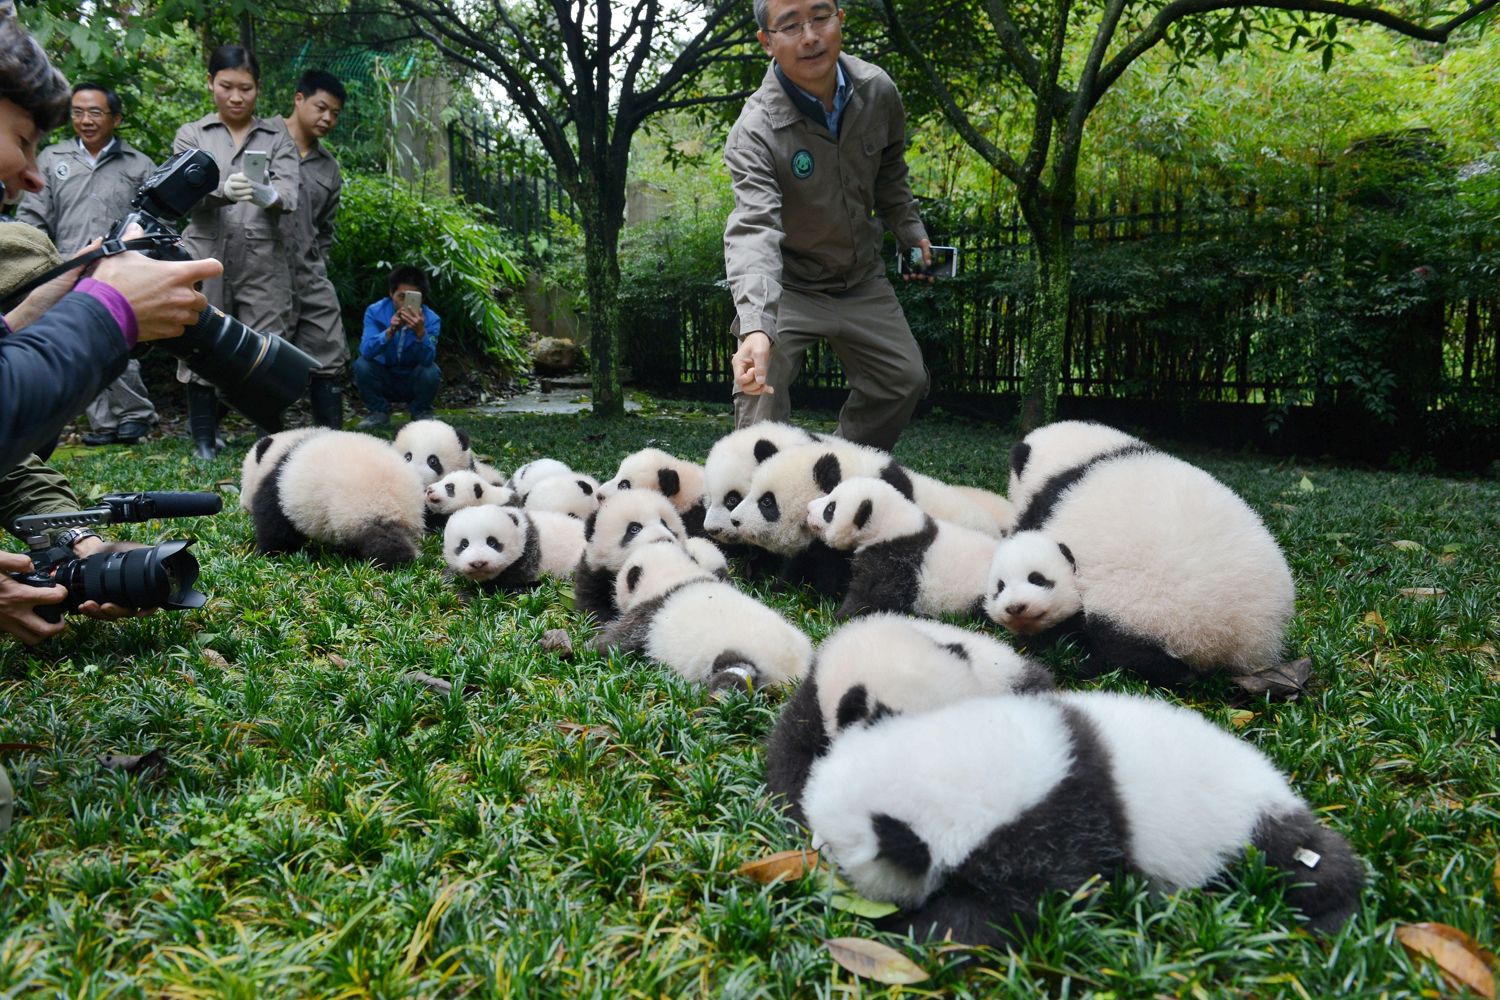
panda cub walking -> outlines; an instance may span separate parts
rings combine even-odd
[[[1136,871],[1165,893],[1209,884],[1252,844],[1286,875],[1286,897],[1316,931],[1334,932],[1357,910],[1365,871],[1344,837],[1323,826],[1262,753],[1187,709],[1149,698],[1092,692],[975,699],[846,732],[812,768],[802,802],[813,835],[858,893],[904,907],[887,926],[972,944],[1003,945],[1016,926],[1033,927],[1043,893],[1074,891],[1092,876]]]

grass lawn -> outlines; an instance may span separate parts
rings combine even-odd
[[[70,635],[35,653],[0,640],[0,742],[40,747],[1,751],[21,802],[14,829],[0,840],[0,996],[588,996],[1034,996],[1355,997],[1435,995],[1444,985],[1435,967],[1409,957],[1394,937],[1400,923],[1448,923],[1495,949],[1500,875],[1500,484],[1313,466],[1253,456],[1189,455],[1247,497],[1284,545],[1299,587],[1291,645],[1315,660],[1313,691],[1299,703],[1231,705],[1229,687],[1211,683],[1185,701],[1270,754],[1328,823],[1347,835],[1372,870],[1363,913],[1336,939],[1300,933],[1267,872],[1250,861],[1224,890],[1159,897],[1129,878],[1049,901],[1041,929],[1019,952],[969,955],[885,937],[932,976],[915,987],[883,987],[834,965],[825,939],[876,936],[867,920],[834,906],[820,875],[766,887],[734,874],[740,864],[803,843],[767,806],[761,748],[782,699],[738,693],[721,702],[636,656],[544,653],[542,632],[563,627],[582,651],[590,630],[555,584],[466,604],[443,578],[437,537],[416,566],[389,573],[331,556],[258,557],[235,491],[246,433],[204,474],[180,441],[57,455],[79,493],[205,487],[216,479],[227,509],[217,517],[119,528],[114,534],[145,540],[196,534],[207,608],[109,625],[76,619]],[[550,455],[604,478],[626,452],[651,444],[699,461],[728,425],[727,408],[665,408],[607,426],[584,417],[449,418],[474,432],[478,452],[504,469]],[[896,452],[912,468],[954,481],[1002,489],[1010,432],[935,416],[914,425]],[[833,604],[751,585],[818,641],[831,629]],[[102,766],[96,755],[158,752],[166,763],[131,775]],[[1046,654],[1066,687],[1075,651],[1063,646]],[[405,677],[412,670],[453,680],[447,697]],[[1101,686],[1144,691],[1116,673]]]

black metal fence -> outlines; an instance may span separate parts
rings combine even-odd
[[[497,224],[527,239],[544,235],[549,231],[553,212],[576,219],[576,207],[554,175],[517,168],[519,158],[508,134],[494,128],[488,123],[460,117],[448,126],[451,189],[473,204],[483,205],[491,211]]]

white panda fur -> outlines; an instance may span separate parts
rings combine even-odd
[[[829,495],[812,500],[806,513],[809,526],[831,549],[854,552],[848,589],[838,616],[847,617],[873,611],[892,611],[932,617],[953,614],[984,618],[983,602],[998,538],[932,517],[887,482],[869,477],[853,477],[843,480]]]
[[[1217,878],[1253,843],[1287,878],[1286,897],[1317,931],[1334,931],[1358,908],[1364,868],[1343,837],[1321,825],[1272,763],[1258,750],[1184,708],[1151,698],[1093,692],[974,699],[848,731],[812,767],[802,803],[815,841],[859,894],[903,906],[884,926],[971,944],[1004,945],[1016,923],[1034,927],[1038,900],[1045,891],[1074,891],[1094,874],[1137,871],[1165,892],[1204,885]]]
[[[1040,491],[1050,486],[1052,492],[1066,485],[1070,477],[1099,457],[1126,449],[1147,447],[1142,441],[1124,432],[1098,422],[1070,420],[1056,422],[1036,429],[1011,448],[1009,459],[1010,470],[1007,497],[1015,506],[1017,519]]]
[[[1080,610],[1083,632],[1101,661],[1132,670],[1153,683],[1171,685],[1217,669],[1241,676],[1281,664],[1286,628],[1294,610],[1295,585],[1282,551],[1259,517],[1237,494],[1202,470],[1162,452],[1143,447],[1092,461],[1084,472],[1049,500],[1046,490],[1032,498],[1017,525],[1023,530],[997,548],[986,591],[986,614],[1012,631],[1027,635],[1048,628]],[[1022,537],[1033,529],[1041,529],[1054,545]],[[1034,572],[1045,585],[1027,585]],[[1077,568],[1070,568],[1059,542]]]
[[[510,505],[514,498],[514,492],[484,479],[478,472],[460,469],[449,473],[425,487],[425,502],[429,515],[448,516],[462,508],[484,504],[503,506]]]
[[[327,429],[321,426],[311,426],[283,431],[260,437],[247,452],[242,463],[239,502],[242,509],[250,513],[254,495],[264,474],[275,466],[276,462],[297,443],[306,438]]]
[[[328,430],[305,436],[286,451],[255,489],[251,509],[258,551],[269,553],[296,551],[310,539],[385,565],[408,562],[418,555],[424,519],[423,486],[415,470],[383,440],[361,433]]]
[[[614,592],[615,577],[635,546],[665,541],[681,545],[687,537],[681,519],[669,501],[657,492],[640,490],[616,493],[603,502],[584,522],[586,544],[573,575],[575,610],[594,614],[600,624],[613,620],[617,613]]]
[[[506,475],[493,466],[476,458],[473,463],[472,470],[486,482],[499,487],[505,487],[507,482]]]
[[[730,519],[730,513],[748,492],[756,468],[765,460],[779,451],[820,440],[821,436],[790,424],[775,422],[760,422],[733,432],[718,439],[711,448],[704,464],[704,486],[706,505],[704,527],[709,536],[720,542],[731,543],[739,541]]]
[[[565,577],[571,573],[584,549],[583,526],[577,519],[547,512],[529,512],[517,508],[478,504],[454,512],[445,527],[443,551],[449,570],[487,588],[506,588],[530,585],[545,575]]]
[[[571,516],[581,521],[597,510],[600,500],[598,481],[589,476],[570,471],[564,474],[552,475],[531,483],[524,497],[523,506],[530,510],[547,511]]]
[[[720,548],[707,538],[688,535],[683,542],[684,548],[695,561],[717,579],[729,580],[729,569],[726,557]]]
[[[515,470],[505,484],[516,492],[523,503],[526,496],[536,484],[551,476],[571,474],[572,470],[568,465],[556,459],[544,458],[524,464]]]
[[[455,470],[473,468],[474,461],[467,433],[441,420],[426,419],[407,422],[396,434],[392,445],[415,469],[424,486]]]
[[[703,537],[708,535],[704,528],[705,510],[704,467],[676,457],[660,449],[646,448],[633,453],[622,460],[613,478],[601,486],[601,499],[621,490],[636,489],[652,489],[666,496],[677,510],[689,535]]]
[[[890,715],[928,711],[966,698],[1051,691],[1055,683],[1046,668],[990,636],[940,622],[882,613],[842,625],[819,644],[810,674],[783,707],[766,747],[767,786],[780,797],[791,818],[802,823],[801,798],[813,762],[827,752],[834,738],[853,727],[876,722]]]
[[[807,637],[779,614],[705,570],[684,547],[666,541],[635,546],[617,574],[616,601],[622,613],[596,639],[596,648],[617,647],[624,651],[641,652],[691,681],[718,688],[775,686],[805,676],[813,650]]]

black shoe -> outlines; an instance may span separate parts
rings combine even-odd
[[[82,443],[88,446],[103,446],[113,444],[119,440],[115,429],[85,433],[81,435]]]
[[[117,442],[126,445],[133,445],[150,433],[150,427],[147,423],[140,421],[125,421],[119,425],[115,435]]]
[[[218,401],[213,387],[189,384],[187,388],[188,396],[188,428],[196,457],[210,461],[217,456],[219,448],[223,446],[218,436]]]
[[[342,388],[336,377],[322,376],[314,376],[311,380],[309,388],[309,402],[313,424],[337,430],[342,429],[343,418]]]

